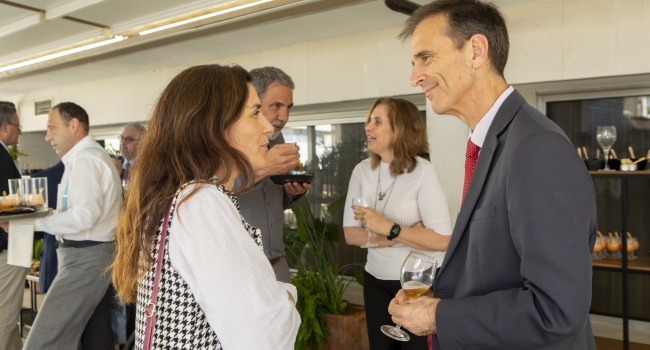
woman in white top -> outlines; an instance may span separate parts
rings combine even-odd
[[[358,164],[352,174],[348,191],[343,223],[346,242],[351,245],[364,246],[370,242],[364,278],[364,298],[370,346],[372,350],[400,348],[400,343],[384,335],[380,330],[380,325],[393,324],[387,310],[391,300],[401,288],[399,279],[402,264],[410,251],[419,251],[436,259],[440,267],[451,235],[450,219],[446,199],[433,164],[429,160],[429,147],[426,128],[417,107],[406,100],[390,98],[380,98],[375,102],[367,118],[365,128],[368,141],[369,158]],[[411,335],[411,341],[401,344],[403,349],[427,349],[426,337],[419,337]],[[368,207],[352,206],[352,198],[368,196],[370,200]],[[353,210],[364,213],[355,217]],[[367,230],[372,233],[367,237]]]
[[[238,66],[205,65],[188,68],[173,79],[160,96],[139,149],[138,159],[131,174],[131,184],[119,217],[116,258],[113,264],[113,281],[123,302],[136,302],[136,348],[143,348],[147,317],[155,310],[151,349],[292,349],[301,320],[295,308],[296,290],[294,286],[277,281],[272,268],[262,250],[260,230],[247,224],[239,214],[238,201],[230,191],[237,176],[243,174],[242,192],[251,189],[254,171],[264,167],[269,135],[274,129],[260,111],[260,101],[247,71]],[[148,305],[152,299],[156,273],[160,274],[154,308]],[[168,214],[167,238],[161,243],[163,219]],[[159,244],[164,250],[158,271],[156,265]]]

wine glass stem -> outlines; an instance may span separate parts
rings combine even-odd
[[[400,329],[401,331],[401,325],[400,324],[396,324],[395,329],[399,331]]]
[[[610,170],[609,163],[609,154],[610,148],[608,147],[609,148],[604,148],[604,152],[605,164],[604,170]]]

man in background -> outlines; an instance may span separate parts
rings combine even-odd
[[[22,342],[17,324],[23,298],[27,268],[7,264],[8,252],[8,222],[0,222],[0,350],[17,350],[22,348]],[[21,126],[14,103],[0,101],[0,196],[4,190],[8,194],[8,179],[21,179],[20,172],[16,167],[9,153],[8,146],[16,145],[21,134]]]
[[[120,154],[124,159],[122,165],[122,171],[120,175],[121,180],[128,179],[129,172],[135,161],[137,154],[139,143],[145,132],[145,127],[139,123],[129,123],[123,129],[121,135],[117,136],[120,142]]]
[[[113,349],[110,319],[110,302],[102,302],[103,308],[97,308],[102,300],[107,301],[111,272],[106,270],[114,254],[115,216],[122,199],[119,176],[105,150],[88,135],[89,119],[85,109],[73,103],[65,102],[54,107],[48,116],[46,139],[62,159],[65,169],[58,192],[59,205],[56,214],[34,220],[35,230],[49,232],[56,235],[59,246],[57,250],[59,269],[33,325],[25,344],[26,349],[40,350],[49,349],[91,349],[106,350]],[[97,322],[88,323],[94,313]]]
[[[281,131],[289,119],[289,113],[293,103],[293,94],[294,84],[291,78],[283,71],[274,67],[265,67],[249,71],[253,79],[253,84],[260,98],[262,115],[274,126],[274,131],[269,137],[269,150],[266,155],[267,166],[255,174],[255,186],[249,192],[238,195],[242,215],[248,223],[261,229],[264,251],[274,270],[277,281],[291,282],[288,264],[286,260],[283,239],[284,210],[295,206],[310,187],[308,183],[287,183],[283,186],[274,184],[267,176],[289,172],[299,164],[299,147],[294,143],[286,144]]]

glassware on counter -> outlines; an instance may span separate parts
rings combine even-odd
[[[605,258],[606,256],[607,238],[601,234],[599,230],[598,232],[598,236],[597,236],[592,255],[593,260],[600,260]]]
[[[616,236],[613,236],[610,231],[609,236],[607,240],[607,249],[609,253],[608,256],[609,259],[619,259],[622,257],[620,251],[622,248],[622,244],[621,239],[616,232]]]
[[[635,251],[639,249],[639,243],[638,238],[632,236],[630,232],[627,232],[628,237],[627,242],[628,261],[629,260],[634,260],[638,258],[634,253]]]
[[[616,130],[615,126],[599,126],[597,130],[597,140],[604,152],[605,164],[603,171],[609,171],[613,170],[609,167],[609,153],[613,145],[616,140]]]

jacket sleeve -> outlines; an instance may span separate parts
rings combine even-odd
[[[473,346],[483,349],[535,349],[554,344],[561,345],[562,341],[580,332],[588,321],[592,289],[592,252],[596,227],[595,189],[584,164],[578,159],[570,142],[560,134],[543,130],[521,141],[507,166],[505,199],[507,206],[509,228],[513,246],[520,258],[520,273],[524,288],[517,287],[461,299],[444,299],[437,305],[436,316],[439,343],[443,349],[467,348]]]

